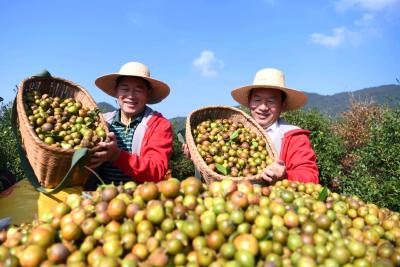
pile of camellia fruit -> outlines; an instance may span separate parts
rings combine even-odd
[[[169,266],[291,266],[307,267],[318,266],[400,266],[400,214],[386,209],[381,209],[372,204],[367,204],[355,197],[347,197],[334,193],[330,193],[320,185],[306,184],[284,180],[267,187],[254,186],[248,182],[234,183],[229,179],[205,185],[192,176],[181,182],[175,179],[166,180],[157,184],[150,182],[138,185],[133,182],[118,186],[102,186],[88,195],[69,195],[65,203],[58,204],[51,213],[30,224],[12,227],[0,233],[0,262],[5,266]]]
[[[234,177],[241,176],[250,176],[262,173],[263,169],[273,161],[266,149],[266,142],[263,136],[259,136],[250,129],[246,127],[241,123],[236,123],[229,119],[218,119],[214,120],[207,120],[199,123],[193,131],[193,135],[197,149],[203,159],[210,169],[218,173]]]
[[[26,94],[24,98],[25,106],[29,121],[34,130],[40,139],[46,144],[67,149],[77,149],[85,147],[90,148],[94,147],[99,142],[106,138],[106,132],[104,127],[99,123],[98,110],[91,110],[87,107],[83,107],[81,102],[72,98],[62,99],[59,97],[52,97],[47,94],[41,94],[36,91],[33,91]]]

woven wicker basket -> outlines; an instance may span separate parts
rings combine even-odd
[[[61,98],[72,98],[81,101],[83,106],[92,109],[96,108],[97,105],[85,89],[78,85],[69,81],[60,78],[50,77],[43,78],[39,77],[31,77],[21,81],[18,87],[17,98],[17,107],[19,126],[23,146],[30,164],[40,184],[46,188],[54,188],[63,179],[70,167],[74,149],[64,149],[57,147],[47,145],[39,138],[30,124],[25,109],[24,97],[27,92],[36,91],[42,94],[45,93],[53,97],[57,96]],[[74,169],[72,181],[72,185],[83,185],[86,181],[89,175],[88,170],[79,170],[79,167]],[[106,125],[103,116],[99,114],[101,124]]]
[[[191,131],[200,123],[208,119],[229,119],[235,122],[240,122],[246,127],[250,129],[258,135],[263,136],[266,142],[266,148],[271,158],[276,158],[276,152],[269,137],[261,126],[251,117],[239,109],[227,106],[208,106],[193,111],[189,114],[186,123],[186,140],[193,162],[200,172],[206,183],[209,183],[216,180],[231,179],[237,182],[239,181],[246,180],[253,182],[262,181],[261,174],[249,176],[232,177],[219,174],[210,169],[205,162],[198,151]]]

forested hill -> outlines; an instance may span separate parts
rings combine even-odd
[[[393,85],[384,85],[376,87],[372,87],[350,92],[343,92],[331,95],[322,95],[314,93],[307,93],[308,98],[308,102],[306,106],[306,109],[314,108],[321,112],[328,114],[332,116],[336,116],[343,112],[347,110],[349,106],[350,99],[353,98],[360,101],[371,101],[378,104],[387,104],[391,106],[397,105],[400,101],[400,85]]]
[[[376,87],[372,87],[350,92],[343,92],[331,95],[322,95],[314,93],[306,93],[308,97],[308,102],[305,108],[310,109],[314,108],[321,112],[328,114],[335,117],[348,109],[350,100],[352,98],[361,101],[371,101],[380,104],[387,104],[391,106],[398,105],[400,102],[400,85],[390,84],[392,85],[384,85]],[[174,118],[169,118],[174,128],[179,130],[184,128],[186,117],[178,117]],[[98,105],[100,109],[104,112],[115,110],[115,107],[105,102],[100,102]]]
[[[107,112],[114,111],[116,108],[112,105],[106,102],[100,102],[96,104],[98,105],[98,107],[101,111],[101,112],[105,113]]]

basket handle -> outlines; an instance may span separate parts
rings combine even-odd
[[[18,153],[20,157],[22,167],[29,181],[34,187],[37,191],[48,195],[55,194],[67,187],[72,186],[73,170],[77,165],[82,169],[87,161],[88,161],[90,153],[89,149],[85,148],[80,149],[75,151],[72,158],[71,165],[67,173],[60,183],[53,189],[49,190],[41,186],[26,156],[24,149],[22,148],[20,139],[18,135],[17,128],[17,114],[16,103],[17,101],[15,97],[13,104],[11,116],[11,124],[14,135],[16,139]]]

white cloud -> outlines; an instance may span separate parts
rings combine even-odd
[[[219,69],[223,67],[223,62],[215,57],[214,52],[207,50],[205,50],[201,52],[200,56],[193,61],[193,63],[194,67],[200,71],[202,75],[208,77],[215,76],[219,75],[217,69]]]
[[[369,11],[380,11],[393,6],[400,3],[400,0],[339,0],[335,2],[335,3],[337,10],[342,11],[346,11],[347,9],[356,8],[360,8]]]
[[[362,16],[354,20],[352,25],[334,28],[331,35],[322,33],[313,33],[309,36],[312,42],[318,44],[328,47],[337,47],[346,43],[357,45],[369,39],[379,37],[381,32],[380,28],[382,17],[382,15],[393,9],[394,6],[400,4],[400,0],[337,0],[335,3],[337,10],[343,12],[352,9],[358,9],[358,13],[362,12]]]
[[[349,34],[349,32],[346,27],[339,27],[341,28],[337,28],[333,29],[333,33],[332,35],[328,35],[320,33],[312,33],[310,36],[312,42],[328,47],[337,47],[341,45],[346,39],[346,38]]]
[[[355,20],[354,24],[358,26],[367,26],[371,24],[375,19],[375,15],[374,14],[366,13],[359,19]]]

